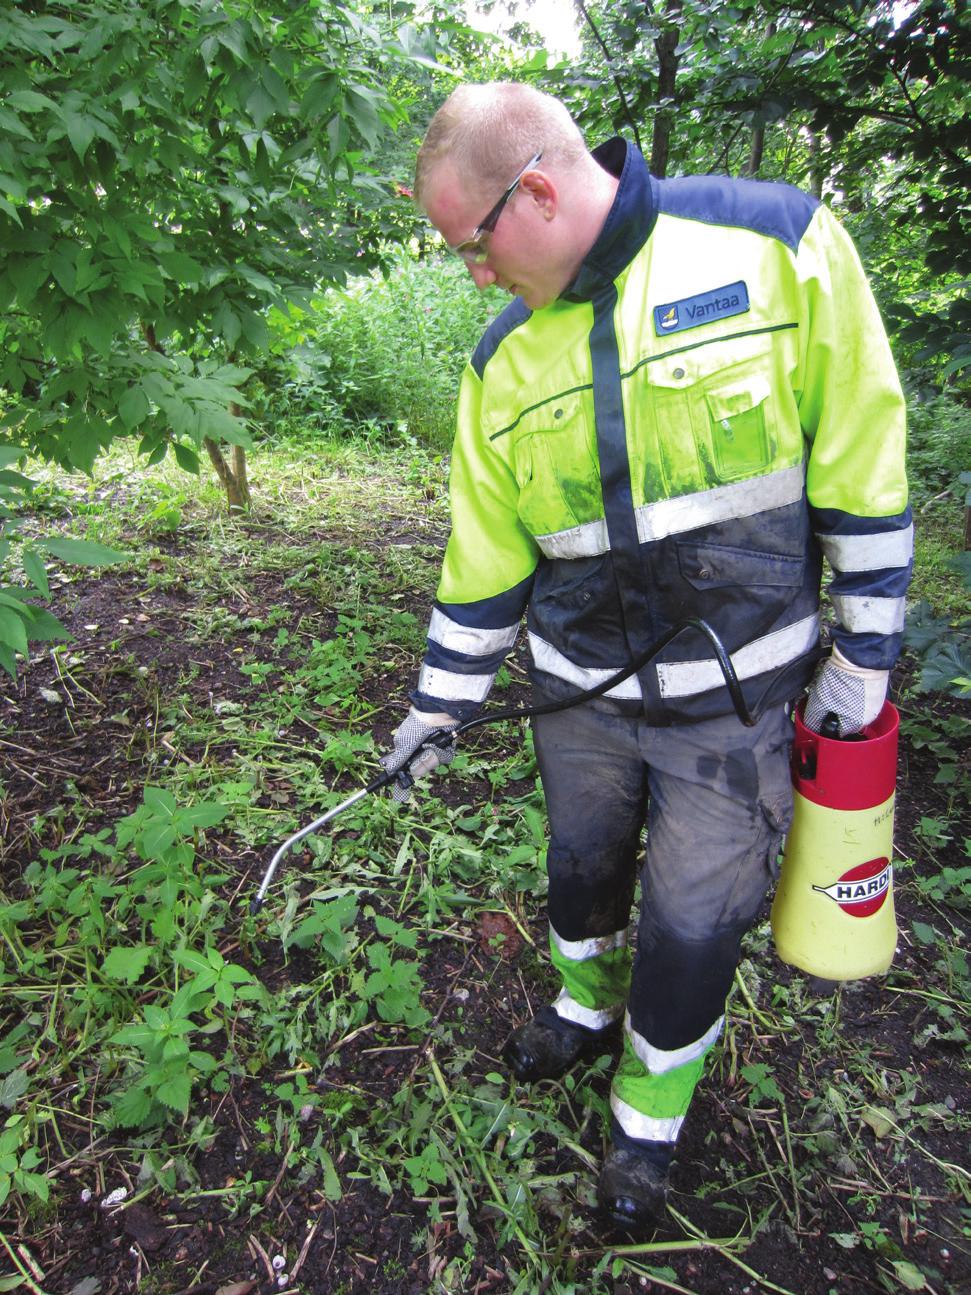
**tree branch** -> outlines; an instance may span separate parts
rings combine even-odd
[[[637,148],[643,152],[640,136],[637,125],[634,120],[620,80],[613,67],[612,59],[609,51],[583,0],[575,0],[575,4],[592,33],[594,38],[601,50],[619,96],[623,107],[625,117],[632,131]]]

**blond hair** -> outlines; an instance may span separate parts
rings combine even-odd
[[[571,170],[587,153],[582,135],[561,101],[528,85],[510,82],[461,85],[455,89],[431,120],[416,163],[415,196],[419,205],[430,174],[443,159],[448,158],[457,171],[478,187],[502,188],[537,151],[543,153],[543,164]]]

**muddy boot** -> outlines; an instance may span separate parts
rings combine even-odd
[[[627,1137],[614,1125],[614,1144],[605,1158],[598,1186],[598,1199],[601,1210],[612,1222],[630,1232],[641,1233],[654,1230],[665,1213],[669,1185],[668,1175],[674,1144],[661,1142],[644,1142]]]
[[[563,1020],[552,1007],[548,1006],[541,1009],[534,1018],[512,1033],[502,1049],[502,1056],[518,1081],[527,1082],[545,1078],[555,1078],[565,1073],[580,1057],[596,1055],[608,1051],[618,1031],[619,1023],[615,1023],[602,1030],[594,1030]]]

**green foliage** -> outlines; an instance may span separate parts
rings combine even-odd
[[[247,403],[238,389],[248,370],[226,361],[231,354],[265,346],[264,310],[306,296],[317,282],[341,278],[364,251],[338,216],[361,191],[355,150],[370,146],[398,113],[377,83],[376,64],[391,53],[386,41],[346,6],[292,7],[285,16],[157,0],[137,8],[107,0],[84,8],[59,5],[5,13],[0,148],[6,179],[0,269],[3,354],[0,383],[7,394],[7,423],[26,447],[65,464],[87,469],[114,435],[137,434],[149,457],[181,443],[188,466],[204,437],[240,443],[247,432],[227,406]],[[331,212],[319,215],[322,194]]]
[[[966,196],[971,178],[971,88],[961,65],[965,23],[961,0],[917,0],[904,10],[886,0],[865,4],[849,0],[815,0],[797,7],[785,0],[682,0],[655,7],[628,0],[603,0],[587,7],[599,40],[588,25],[582,57],[550,70],[539,66],[530,74],[565,98],[579,121],[595,140],[618,129],[641,138],[645,152],[666,158],[667,173],[724,172],[787,180],[823,196],[855,229],[858,222],[869,224],[867,267],[881,270],[883,304],[909,360],[932,372],[937,383],[951,381],[971,360],[971,308],[966,287],[971,267],[971,232]]]
[[[33,490],[34,482],[13,468],[25,455],[21,449],[0,445],[0,667],[15,678],[17,654],[27,654],[29,642],[49,642],[69,637],[61,622],[31,599],[47,600],[50,596],[45,557],[54,557],[64,562],[92,566],[104,566],[124,560],[123,554],[89,541],[54,537],[24,540],[18,533],[22,520],[16,515]],[[21,583],[7,583],[2,580],[4,568],[15,562],[19,563],[24,576],[31,587],[29,592]]]
[[[23,1115],[11,1115],[6,1121],[0,1134],[0,1207],[13,1189],[24,1196],[32,1196],[44,1203],[49,1200],[49,1184],[44,1172],[36,1172],[42,1164],[42,1156],[35,1146],[29,1145],[30,1127]]]
[[[394,255],[383,276],[358,277],[343,291],[333,289],[315,299],[309,312],[271,313],[270,320],[279,367],[263,376],[266,383],[276,383],[268,398],[269,422],[304,434],[315,430],[329,437],[349,435],[412,437],[439,451],[450,446],[459,378],[485,326],[501,304],[498,293],[478,294],[464,267],[456,260],[417,260],[405,250]]]
[[[928,400],[911,400],[908,404],[907,466],[913,506],[917,513],[927,504],[947,494],[959,507],[965,503],[961,477],[971,463],[971,410],[966,403],[947,393]]]
[[[917,657],[920,663],[920,675],[918,687],[921,691],[943,691],[960,698],[971,696],[971,617],[956,619],[935,615],[927,601],[922,601],[910,610],[904,634],[904,643]],[[965,589],[971,591],[971,555],[965,553],[950,563],[958,572]]]
[[[156,0],[136,6],[118,0],[7,8],[0,16],[0,173],[0,434],[7,457],[24,450],[72,469],[90,471],[96,457],[117,437],[133,437],[151,464],[171,450],[182,469],[197,474],[203,445],[249,446],[244,386],[252,371],[242,360],[267,348],[266,310],[308,301],[315,290],[382,261],[382,238],[409,233],[416,219],[400,185],[369,170],[364,162],[388,127],[402,125],[405,113],[383,88],[390,67],[406,67],[433,51],[428,37],[402,21],[411,11],[398,10],[391,26],[340,0],[276,12],[249,6]],[[0,666],[10,672],[15,653],[58,634],[57,624],[10,587],[0,590]],[[1,461],[0,516],[9,535],[12,499],[29,484]],[[24,549],[25,577],[46,597],[44,569],[37,544]]]

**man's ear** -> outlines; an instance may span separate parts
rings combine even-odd
[[[550,221],[556,213],[558,206],[558,191],[555,184],[546,171],[535,169],[526,172],[520,181],[520,187],[525,193],[539,208],[544,218]]]

